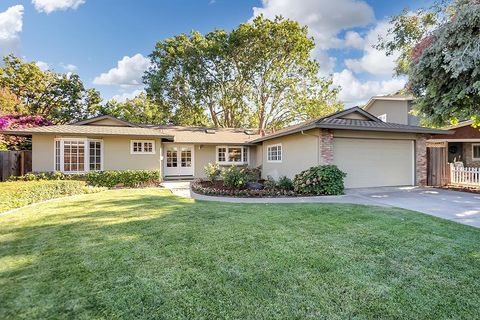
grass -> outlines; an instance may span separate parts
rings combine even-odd
[[[300,319],[311,318],[454,319],[478,319],[480,314],[480,233],[477,229],[406,210],[354,205],[319,204],[277,205],[242,205],[201,202],[177,198],[160,189],[115,190],[46,203],[0,217],[0,319],[69,318],[92,319]]]

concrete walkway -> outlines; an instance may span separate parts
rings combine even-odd
[[[391,207],[397,207],[420,212],[480,228],[480,194],[454,191],[442,189],[410,187],[390,187],[386,188],[351,189],[347,190],[345,195],[337,196],[302,197],[280,198],[240,198],[218,197],[207,196],[191,193],[191,197],[198,200],[227,202],[236,203],[343,203],[373,205]]]

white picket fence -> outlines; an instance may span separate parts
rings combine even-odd
[[[450,176],[451,184],[463,186],[467,186],[480,187],[480,168],[466,167],[461,167],[451,164],[450,167],[451,171],[450,172]]]

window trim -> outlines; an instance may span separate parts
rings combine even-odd
[[[155,140],[130,140],[130,153],[131,155],[148,154],[156,154],[156,151]],[[142,145],[142,151],[140,152],[135,152],[133,147],[134,143],[141,143]],[[152,143],[152,150],[151,152],[147,152],[143,151],[144,149],[145,143]]]
[[[283,159],[283,147],[281,143],[276,143],[278,144],[267,145],[266,158],[268,163],[282,163]],[[276,147],[280,147],[281,152],[280,153],[280,160],[272,160],[269,159],[269,149],[273,148]],[[278,148],[277,150],[277,159],[278,159]]]
[[[480,160],[480,157],[475,157],[474,150],[475,147],[480,147],[480,143],[473,143],[472,146],[472,155],[471,153],[472,160]]]
[[[222,145],[220,146],[216,146],[215,152],[216,152],[215,156],[216,162],[217,164],[222,165],[249,165],[249,161],[250,159],[249,155],[250,151],[248,146],[238,145],[240,146],[230,145]],[[241,152],[240,157],[241,161],[228,161],[229,159],[229,148],[240,148]],[[219,161],[219,149],[222,148],[226,148],[225,159],[227,160],[223,161]],[[247,161],[243,161],[245,152],[246,150],[246,155]]]
[[[54,139],[53,148],[53,172],[61,172],[65,174],[78,174],[85,173],[91,171],[104,171],[104,143],[103,139],[90,139],[83,137],[61,137]],[[64,142],[67,141],[84,142],[84,171],[64,171]],[[89,142],[100,142],[101,153],[100,170],[90,170],[90,147]],[[57,170],[56,161],[56,146],[57,142],[60,142],[60,157],[59,170]]]

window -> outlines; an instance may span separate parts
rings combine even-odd
[[[102,170],[102,154],[103,142],[100,140],[76,139],[71,138],[55,139],[55,149],[54,170],[66,173],[80,173],[92,170]]]
[[[223,146],[221,147],[217,147],[217,163],[222,164],[248,164],[248,147],[234,146]]]
[[[472,159],[475,160],[480,160],[480,144],[473,144],[472,147]]]
[[[379,119],[383,121],[383,122],[387,122],[387,114],[381,114],[383,115],[379,115],[378,118]]]
[[[282,145],[280,144],[276,144],[278,145],[272,145],[267,147],[267,161],[270,162],[281,162],[282,160]]]
[[[155,154],[155,144],[153,140],[132,140],[131,143],[131,154]]]

